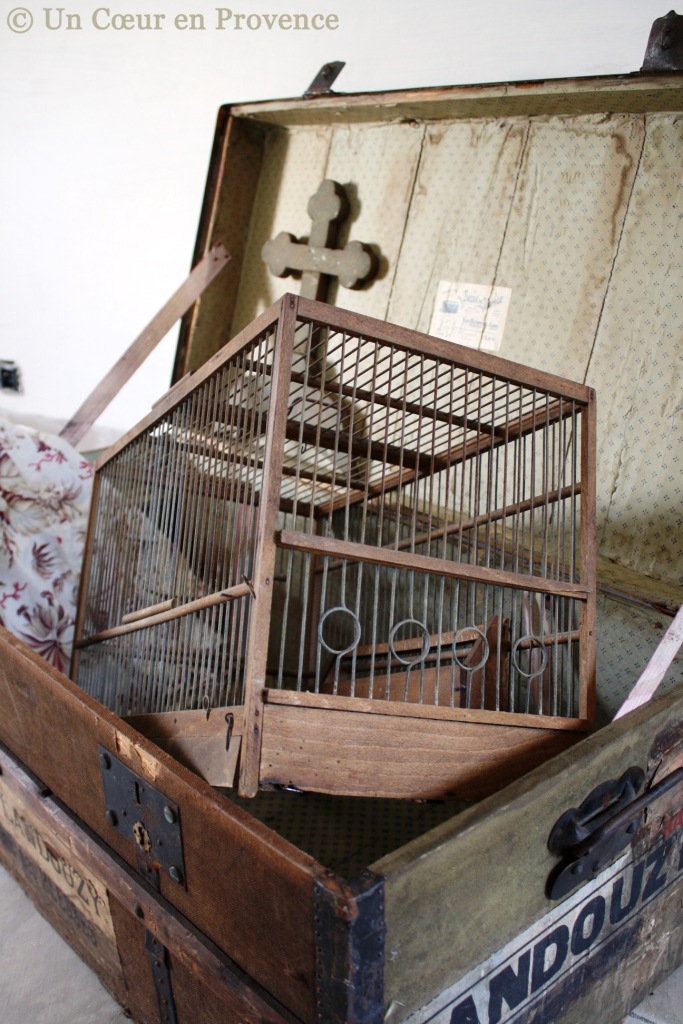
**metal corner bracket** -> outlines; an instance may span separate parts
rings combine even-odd
[[[353,880],[346,880],[332,872],[326,872],[314,885],[315,944],[316,956],[316,1024],[381,1024],[384,1020],[384,995],[383,991],[385,926],[384,915],[384,879],[367,870]]]

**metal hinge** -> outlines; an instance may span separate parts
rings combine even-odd
[[[549,851],[562,855],[562,859],[549,876],[546,891],[547,896],[554,900],[562,899],[575,889],[594,878],[630,845],[640,828],[644,811],[650,804],[683,781],[683,768],[674,771],[659,783],[638,796],[646,776],[640,767],[631,767],[619,779],[604,783],[594,789],[578,808],[571,808],[560,817],[551,831],[548,841]]]
[[[652,26],[641,71],[650,72],[679,71],[683,70],[683,16],[671,10],[668,14],[655,20]]]
[[[186,888],[180,813],[177,805],[139,776],[103,747],[98,745],[105,804],[105,821],[119,834],[134,841],[140,874],[156,889],[160,890],[160,875],[163,871],[177,884]]]
[[[316,96],[328,95],[332,93],[332,86],[345,65],[344,61],[328,62],[322,67],[308,88],[304,93],[304,98],[310,98]]]
[[[173,995],[166,947],[150,931],[146,930],[145,935],[145,948],[150,960],[151,970],[159,1008],[160,1024],[177,1024],[177,1018]]]

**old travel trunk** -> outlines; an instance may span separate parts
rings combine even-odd
[[[478,618],[434,629],[407,586],[381,590],[380,611],[400,597],[403,633],[388,616],[382,642],[385,704],[394,704],[392,670],[400,674],[402,728],[390,758],[404,765],[400,791],[382,791],[382,745],[359,734],[354,701],[372,704],[371,673],[349,668],[343,659],[362,650],[355,622],[319,624],[293,604],[288,619],[301,631],[275,662],[277,672],[314,679],[316,635],[330,658],[316,685],[280,689],[267,677],[263,743],[274,766],[269,775],[263,752],[248,762],[241,792],[207,784],[211,766],[235,773],[241,731],[256,707],[200,686],[214,673],[214,659],[193,663],[192,701],[170,707],[129,700],[118,659],[90,669],[98,645],[140,634],[135,622],[178,611],[153,592],[91,623],[84,603],[77,686],[3,631],[0,667],[0,858],[136,1021],[507,1023],[615,1023],[683,959],[683,690],[676,661],[654,703],[610,723],[682,600],[679,355],[683,314],[680,212],[683,196],[683,85],[677,73],[351,96],[330,94],[222,108],[220,112],[194,262],[220,240],[233,258],[182,324],[173,389],[151,416],[152,423],[226,358],[220,350],[257,318],[298,316],[310,324],[326,316],[349,338],[372,323],[378,340],[431,335],[417,361],[469,347],[472,370],[494,374],[496,395],[527,366],[551,437],[558,376],[572,382],[570,397],[597,420],[576,448],[584,469],[596,460],[597,605],[587,602],[580,573],[570,596],[584,609],[565,619],[534,598],[518,601],[530,637],[555,630],[553,649],[577,650],[572,704],[538,684],[525,709],[569,720],[570,745],[541,765],[515,762],[480,792],[419,789],[450,750],[443,724],[479,728],[514,691],[499,656],[489,692],[480,652],[502,651],[509,603],[493,629],[454,640],[458,630],[485,625]],[[376,507],[362,502],[365,534],[337,521],[327,534],[302,530],[302,509],[277,538],[295,558],[359,563],[349,548],[367,540]],[[311,750],[278,769],[266,726],[299,711],[312,723],[302,734],[314,754],[338,757],[351,784],[341,789],[305,774]],[[472,516],[479,549],[512,503],[537,510],[537,488],[516,490],[501,470],[501,492]],[[211,576],[200,598],[238,587],[242,603],[259,583],[244,569],[234,578]],[[337,385],[341,424],[360,395],[371,423],[371,375],[359,386]],[[368,456],[330,441],[325,454],[329,503],[346,455]],[[539,646],[531,638],[515,652],[522,675],[546,672]],[[448,630],[449,699],[442,697],[433,639]],[[596,643],[596,732],[580,737],[594,713],[578,669],[590,667]],[[292,501],[302,500],[310,466],[297,456]],[[412,438],[411,458],[434,458],[425,431]],[[437,759],[419,756],[421,729],[444,749]],[[554,603],[568,598],[567,578],[543,581]],[[429,536],[437,530],[420,495],[418,525]],[[391,393],[375,385],[376,408],[391,409]],[[555,435],[555,451],[567,453],[573,431]],[[572,493],[569,476],[539,494]],[[407,412],[424,405],[425,376]],[[363,597],[363,581],[351,573],[349,587]],[[542,554],[539,550],[525,564],[533,577]],[[462,544],[447,560],[466,562]],[[454,792],[472,803],[441,799]]]

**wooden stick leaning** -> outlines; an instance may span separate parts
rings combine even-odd
[[[144,329],[95,388],[60,432],[61,436],[75,447],[124,385],[164,337],[179,318],[185,314],[231,258],[222,244],[217,242],[194,268],[186,280]]]
[[[676,615],[640,677],[631,692],[614,717],[615,720],[643,705],[651,699],[657,689],[683,642],[683,604]]]

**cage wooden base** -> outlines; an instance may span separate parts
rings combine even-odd
[[[401,713],[401,705],[388,706],[382,703],[273,690],[265,692],[260,780],[262,788],[280,787],[340,795],[413,799],[476,801],[496,791],[583,738],[586,722],[566,723],[566,729],[543,728],[543,721],[529,726],[527,716],[512,716],[517,724],[498,725],[499,716],[488,713],[437,709],[442,717],[431,717],[431,708],[421,717]],[[133,716],[127,719],[129,724],[215,787],[232,787],[234,783],[244,724],[244,707],[213,709],[208,718],[203,710]]]

